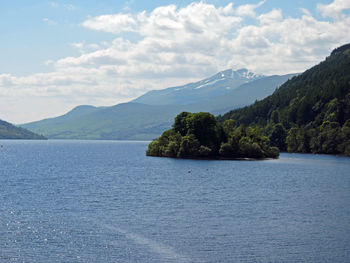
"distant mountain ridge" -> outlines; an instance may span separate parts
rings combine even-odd
[[[81,115],[75,115],[76,108],[64,115],[54,118],[47,119],[22,125],[24,127],[45,134],[50,138],[59,139],[105,139],[109,140],[114,139],[142,140],[155,138],[163,130],[167,128],[171,121],[172,117],[182,110],[181,106],[177,105],[148,105],[130,102],[131,103],[123,103],[108,107],[98,108],[94,111],[80,111]]]
[[[23,128],[17,127],[12,124],[2,120],[0,120],[0,139],[46,139],[44,136],[34,133]]]
[[[216,96],[223,95],[245,83],[251,82],[265,77],[265,76],[256,74],[246,69],[241,69],[236,71],[229,69],[220,72],[210,77],[200,81],[180,86],[172,87],[160,90],[152,90],[132,101],[134,102],[152,105],[162,105],[175,104],[184,105],[202,102],[211,99]]]
[[[208,109],[211,113],[216,115],[225,113],[230,110],[248,105],[252,103],[256,100],[260,100],[271,94],[281,85],[288,80],[299,74],[287,74],[281,76],[277,75],[260,78],[256,80],[245,83],[234,89],[222,95],[217,96],[213,98],[196,104],[196,106],[199,110],[203,109]]]
[[[230,110],[253,103],[257,99],[261,99],[269,95],[279,86],[294,75],[272,76],[268,77],[255,74],[245,69],[235,71],[229,70],[222,71],[209,78],[193,83],[161,90],[151,91],[128,103],[124,103],[109,107],[78,106],[69,112],[59,117],[46,119],[40,121],[24,124],[22,126],[33,131],[43,134],[49,138],[62,139],[102,139],[135,140],[151,140],[159,136],[162,132],[170,127],[175,116],[182,111],[200,112],[205,111],[215,114],[222,114]]]

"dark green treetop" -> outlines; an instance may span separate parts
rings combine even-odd
[[[224,158],[228,159],[241,158],[276,158],[279,154],[278,148],[270,146],[268,137],[264,136],[259,128],[246,127],[234,127],[234,120],[228,120],[222,126],[212,114],[205,112],[195,113],[183,112],[175,117],[173,128],[166,131],[156,140],[150,143],[146,154],[150,156],[158,156],[178,158]]]

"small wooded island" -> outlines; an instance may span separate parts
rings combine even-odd
[[[175,158],[231,159],[254,158],[252,159],[274,158],[278,158],[279,154],[279,148],[270,146],[269,140],[258,127],[246,127],[242,126],[238,127],[235,126],[234,120],[228,120],[221,124],[212,114],[205,112],[195,113],[183,112],[175,117],[175,121],[171,128],[163,133],[160,137],[149,144],[146,153],[149,156],[170,157]]]

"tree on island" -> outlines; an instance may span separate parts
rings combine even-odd
[[[263,135],[262,131],[258,128],[241,126],[237,128],[234,124],[234,120],[226,120],[222,126],[212,114],[205,112],[195,113],[183,112],[176,116],[172,129],[167,130],[157,139],[150,143],[146,152],[147,156],[154,156],[178,158],[223,158],[227,159],[246,158],[277,158],[279,155],[279,149],[276,147],[271,147],[270,142],[268,137]]]

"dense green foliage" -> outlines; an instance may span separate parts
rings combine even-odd
[[[183,112],[176,116],[172,129],[165,131],[160,137],[149,144],[146,154],[150,156],[158,156],[178,158],[225,158],[229,159],[236,158],[275,158],[279,156],[279,151],[277,147],[270,147],[268,137],[264,136],[260,129],[254,128],[235,127],[233,120],[228,120],[222,125],[217,121],[213,115],[204,112],[196,113]]]
[[[0,120],[0,139],[44,139],[46,138],[41,135],[39,135],[22,128],[17,127],[7,122]]]
[[[243,125],[260,127],[264,132],[270,138],[272,145],[279,147],[280,150],[287,150],[289,152],[339,154],[350,155],[350,43],[333,51],[331,55],[324,61],[300,75],[288,81],[278,89],[270,96],[260,101],[256,101],[253,105],[229,112],[223,116],[219,116],[218,119],[221,123],[229,119],[235,120],[236,127]]]

